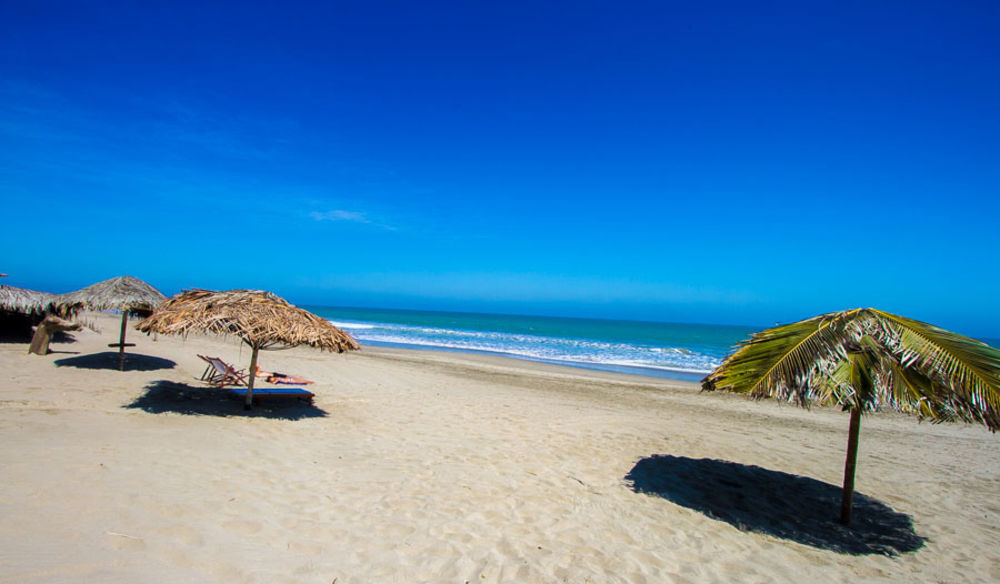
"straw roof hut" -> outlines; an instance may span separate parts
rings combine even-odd
[[[145,316],[152,313],[155,308],[166,299],[166,296],[142,280],[127,275],[96,283],[79,290],[60,295],[58,299],[59,305],[85,307],[94,310],[120,310],[138,315]]]
[[[258,351],[279,346],[305,345],[338,353],[360,349],[360,345],[348,334],[321,317],[296,307],[272,293],[260,290],[242,290],[216,291],[192,289],[173,297],[159,306],[153,314],[135,326],[141,332],[185,335],[192,331],[236,336],[252,348],[246,406],[251,407]]]
[[[0,285],[0,309],[11,312],[23,313],[28,315],[39,314],[52,310],[56,302],[57,295],[5,285]]]
[[[124,370],[124,350],[127,345],[125,341],[128,315],[148,316],[161,303],[167,299],[164,295],[146,282],[127,275],[96,283],[76,291],[60,295],[56,301],[65,310],[77,310],[84,307],[96,310],[120,310],[122,314],[120,337],[119,343],[108,345],[119,347],[119,369]]]
[[[53,314],[58,308],[57,295],[0,284],[0,327],[5,333],[22,334],[33,337],[28,351],[46,355],[50,337],[55,332],[81,329],[80,325],[60,320]]]

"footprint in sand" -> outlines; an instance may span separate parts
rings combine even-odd
[[[140,551],[146,548],[145,541],[140,537],[109,531],[105,533],[106,542],[110,548],[120,551]]]
[[[318,555],[324,552],[325,548],[319,544],[308,542],[296,541],[298,542],[289,542],[287,546],[289,550],[301,554]]]
[[[166,536],[188,546],[203,546],[204,540],[198,531],[188,526],[176,524],[158,530],[159,534]]]
[[[245,535],[251,535],[260,532],[262,527],[260,523],[253,521],[235,520],[222,523],[222,526],[226,529],[238,534]]]

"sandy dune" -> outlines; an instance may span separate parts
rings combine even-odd
[[[97,315],[102,334],[85,330],[44,358],[26,354],[27,344],[0,343],[0,582],[314,582],[318,583],[515,582],[1000,582],[1000,439],[982,428],[956,424],[931,425],[891,413],[863,419],[855,527],[847,532],[836,525],[847,425],[847,414],[826,409],[804,410],[722,394],[700,394],[693,384],[578,370],[485,356],[369,348],[343,356],[302,349],[262,353],[262,367],[315,379],[316,407],[271,401],[247,414],[238,402],[198,381],[204,365],[195,354],[212,354],[245,366],[250,353],[235,342],[209,337],[152,339],[131,330],[128,370],[120,373],[106,344],[117,340],[116,317]]]

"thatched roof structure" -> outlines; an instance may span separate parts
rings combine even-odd
[[[40,314],[52,310],[56,301],[57,295],[5,285],[0,285],[0,310],[29,314]]]
[[[127,275],[96,283],[76,291],[60,295],[57,300],[61,306],[78,308],[85,307],[95,310],[120,310],[144,316],[149,315],[162,302],[166,300],[165,295],[143,281]]]
[[[339,353],[360,349],[360,345],[349,335],[319,316],[294,306],[274,294],[259,290],[234,290],[222,292],[194,289],[175,296],[160,305],[154,313],[135,327],[142,332],[185,335],[193,331],[237,336],[252,348],[245,408],[251,408],[258,351],[277,345],[289,346],[306,345]]]
[[[276,345],[307,345],[326,350],[340,352],[359,349],[358,343],[348,334],[317,315],[296,307],[274,294],[259,290],[234,290],[222,292],[194,289],[175,296],[165,302],[148,318],[136,325],[139,331],[166,334],[186,334],[191,331],[202,331],[223,335],[235,335],[252,347],[263,349]]]
[[[119,369],[124,371],[125,346],[133,346],[125,343],[128,314],[147,316],[166,299],[165,295],[143,281],[127,275],[96,283],[76,291],[60,295],[57,300],[61,310],[71,312],[84,308],[96,310],[121,310],[122,316],[119,344],[110,345],[119,347]]]

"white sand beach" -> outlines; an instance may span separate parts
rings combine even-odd
[[[117,316],[95,315],[101,334],[85,329],[71,342],[53,343],[49,356],[27,355],[27,344],[0,343],[0,582],[454,583],[867,582],[1000,582],[1000,438],[978,426],[924,423],[895,413],[867,417],[862,422],[854,529],[845,531],[836,525],[849,417],[841,411],[748,401],[737,395],[700,393],[696,384],[581,370],[482,355],[374,348],[340,355],[304,348],[261,353],[261,367],[314,379],[315,406],[269,400],[247,414],[239,402],[199,381],[205,353],[246,368],[250,351],[236,341],[210,337],[148,337],[130,329],[128,370],[120,372],[107,344],[118,340]]]

